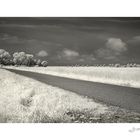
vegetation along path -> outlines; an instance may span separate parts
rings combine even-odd
[[[56,76],[46,75],[48,74],[43,74],[32,72],[18,70],[10,69],[6,69],[17,74],[23,75],[24,76],[29,77],[47,84],[68,90],[84,96],[88,96],[88,97],[96,99],[105,103],[118,106],[135,111],[140,112],[140,89],[136,88],[119,86],[115,85],[106,84],[94,82],[78,80]]]

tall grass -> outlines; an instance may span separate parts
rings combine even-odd
[[[57,67],[54,66],[45,68],[39,67],[34,67],[30,68],[26,67],[19,67],[15,69],[19,69],[24,70],[31,71],[53,75],[64,77],[68,77],[69,78],[85,80],[89,81],[105,83],[118,85],[131,87],[140,88],[140,68],[128,68],[121,67],[117,68],[113,67],[67,67]]]
[[[49,123],[75,122],[140,122],[140,114],[129,111],[112,106],[108,106],[88,98],[80,96],[75,93],[61,89],[59,88],[44,84],[35,80],[6,71],[7,70],[0,69],[0,122],[3,123],[7,122],[18,123]],[[31,71],[38,70],[36,69],[32,68]],[[59,70],[54,67],[53,69]],[[52,71],[52,67],[49,69]],[[64,66],[64,71],[66,70]],[[42,67],[39,71],[42,70]]]
[[[77,111],[81,111],[88,110],[94,114],[94,115],[101,114],[105,112],[106,112],[107,106],[99,103],[94,102],[94,101],[87,98],[82,97],[72,92],[64,90],[59,88],[44,84],[35,80],[22,76],[0,69],[0,102],[0,122],[34,122],[38,123],[43,122],[41,123],[52,122],[70,122],[71,120],[69,116],[67,114],[70,110]]]

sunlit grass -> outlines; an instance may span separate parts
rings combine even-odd
[[[30,71],[42,73],[53,75],[70,78],[83,80],[97,82],[106,83],[111,84],[124,86],[131,87],[140,88],[140,69],[138,66],[137,68],[135,67],[131,68],[127,67],[126,68],[122,67],[117,68],[113,67],[76,67],[57,67],[54,66],[50,67],[45,67],[47,68],[39,67],[14,67],[14,69],[18,69]],[[13,67],[8,67],[11,68]]]
[[[39,82],[30,78],[29,78],[15,74],[3,69],[0,69],[0,122],[9,122],[24,123],[28,122],[33,123],[65,123],[72,122],[79,123],[86,122],[90,123],[103,122],[140,122],[140,114],[113,106],[109,106],[102,103],[86,97],[80,96],[75,93],[68,91]],[[85,71],[84,73],[88,75],[90,72],[94,72],[98,71],[100,74],[98,76],[105,74],[104,72],[108,72],[108,74],[110,69],[106,69],[106,71],[103,71],[103,69],[98,69],[91,67],[90,69],[80,68],[70,68],[66,75],[66,71],[69,68],[63,67],[33,68],[20,67],[17,69],[21,69],[29,71],[35,71],[41,73],[51,73],[54,71],[59,71],[61,77],[63,74],[69,77],[70,76],[74,76],[76,69],[78,72],[78,69]],[[128,71],[131,73],[131,78],[138,74],[139,69],[130,68],[137,73],[133,74],[132,71]],[[75,74],[78,75],[76,78],[81,78],[82,77],[80,72]],[[114,69],[115,73],[119,73],[118,69]],[[122,70],[124,74],[126,73]],[[111,74],[113,75],[113,71]],[[71,75],[68,74],[72,73]]]
[[[64,90],[59,88],[44,84],[35,80],[9,72],[5,70],[0,69],[0,74],[1,72],[0,79],[0,122],[71,122],[71,118],[67,115],[67,112],[72,111],[70,110],[82,112],[85,110],[87,110],[91,112],[95,115],[102,114],[106,112],[107,108],[107,106],[96,102],[92,100],[78,95],[72,92]]]

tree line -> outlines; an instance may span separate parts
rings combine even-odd
[[[11,55],[11,54],[3,49],[0,49],[0,64],[3,65],[12,65],[17,66],[21,65],[28,66],[36,66],[34,65],[38,66],[42,66],[45,67],[49,64],[48,63],[47,61],[43,61],[39,59],[35,59],[33,54],[28,54],[24,52],[16,52]]]

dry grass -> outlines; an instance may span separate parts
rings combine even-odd
[[[105,113],[107,109],[107,106],[99,103],[94,102],[94,101],[87,98],[82,97],[72,92],[63,90],[59,88],[44,84],[35,80],[9,72],[5,70],[0,69],[0,74],[1,72],[0,79],[0,122],[70,122],[71,120],[69,116],[67,114],[70,110],[83,112],[84,110],[88,110],[91,112],[96,115]]]
[[[119,67],[121,68],[103,67],[49,67],[45,68],[41,67],[17,67],[15,68],[14,66],[14,69],[19,69],[24,70],[31,71],[53,75],[64,77],[72,78],[75,79],[79,79],[89,81],[105,83],[118,85],[131,87],[140,88],[140,68],[127,68]],[[8,67],[11,68],[13,67]]]
[[[29,78],[15,74],[3,69],[0,69],[0,122],[25,123],[29,122],[30,123],[45,123],[76,122],[80,123],[85,122],[91,123],[100,122],[140,122],[140,114],[113,106],[108,106],[104,104],[88,98],[80,96],[75,93],[68,91],[39,82],[30,78]],[[30,68],[17,68],[20,69],[26,69],[26,70],[46,72],[48,69],[39,68],[38,69],[34,68],[28,69]],[[48,68],[51,72],[53,68],[55,70],[60,70],[60,68],[50,67]],[[63,69],[66,71],[66,69],[62,68]]]

